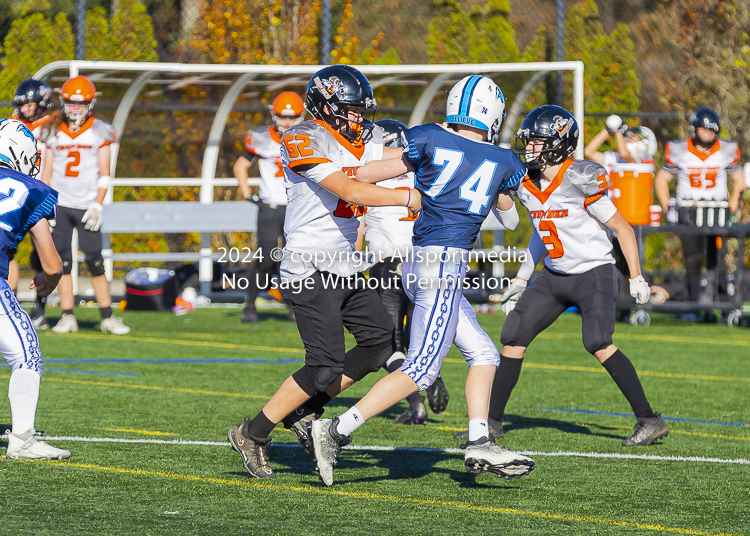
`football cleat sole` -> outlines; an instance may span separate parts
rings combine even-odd
[[[473,458],[466,458],[465,463],[466,471],[479,474],[487,472],[493,473],[499,476],[507,479],[516,478],[527,475],[535,468],[535,463],[531,460],[525,460],[519,459],[503,464],[499,464],[493,465],[486,460]]]

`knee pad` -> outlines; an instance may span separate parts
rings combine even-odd
[[[104,263],[103,257],[100,254],[90,259],[86,260],[90,273],[92,277],[96,277],[101,276],[105,274]]]
[[[365,347],[358,345],[347,352],[345,356],[343,370],[344,375],[357,381],[362,379],[371,372],[375,372],[385,365],[389,358],[396,352],[395,340],[392,340],[375,346]]]
[[[343,372],[343,367],[325,367],[304,365],[301,369],[292,374],[293,379],[305,393],[312,397],[319,392],[325,392]]]
[[[502,328],[500,340],[502,346],[526,346],[526,345],[518,343],[518,339],[519,329],[521,325],[521,315],[513,309],[507,316]]]
[[[604,334],[598,334],[594,336],[584,336],[583,343],[585,348],[590,354],[595,355],[596,351],[602,350],[606,348],[612,344],[612,337],[607,338]]]

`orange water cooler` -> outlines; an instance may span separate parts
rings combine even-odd
[[[650,164],[620,164],[610,172],[611,197],[616,208],[631,225],[648,225],[650,221],[650,207],[653,203],[653,194],[654,166]]]

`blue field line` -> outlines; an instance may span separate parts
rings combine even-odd
[[[140,375],[136,373],[115,372],[107,371],[96,371],[76,369],[54,368],[44,366],[44,371],[54,371],[84,374],[114,375],[121,376],[125,376],[136,377]]]
[[[45,359],[45,363],[67,364],[72,363],[133,364],[238,364],[256,364],[279,363],[285,364],[292,363],[304,363],[303,359],[247,359],[239,358],[217,359],[82,359],[52,358],[50,359]]]
[[[595,415],[606,415],[615,416],[634,417],[634,414],[630,413],[607,412],[599,411],[572,409],[544,407],[540,410],[555,411],[573,413],[579,413]],[[750,427],[750,423],[716,421],[667,417],[661,416],[665,421],[685,422],[733,426],[744,427]]]

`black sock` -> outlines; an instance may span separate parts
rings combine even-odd
[[[523,359],[515,359],[501,356],[501,361],[496,371],[494,378],[490,401],[489,418],[497,421],[502,422],[504,411],[513,389],[517,383],[520,375]]]
[[[655,416],[643,390],[642,386],[635,369],[629,359],[619,349],[601,364],[606,369],[630,404],[637,418],[647,418]]]
[[[111,306],[107,306],[109,307],[100,307],[99,311],[100,311],[101,318],[102,320],[107,319],[113,316],[113,314]]]
[[[405,398],[409,404],[409,408],[414,409],[416,405],[420,403],[424,404],[426,398],[418,390]]]
[[[261,410],[253,419],[244,423],[242,433],[247,437],[260,442],[264,443],[270,440],[270,435],[276,424],[270,421]]]
[[[304,404],[303,406],[311,410],[317,414],[322,414],[324,411],[324,407],[327,403],[331,401],[332,399],[327,393],[323,392],[319,392]]]
[[[37,296],[35,302],[35,308],[40,309],[38,310],[44,311],[45,306],[47,301],[47,297],[43,297]]]
[[[63,315],[67,314],[72,315],[74,314],[74,310],[72,309],[66,309],[61,311]]]

